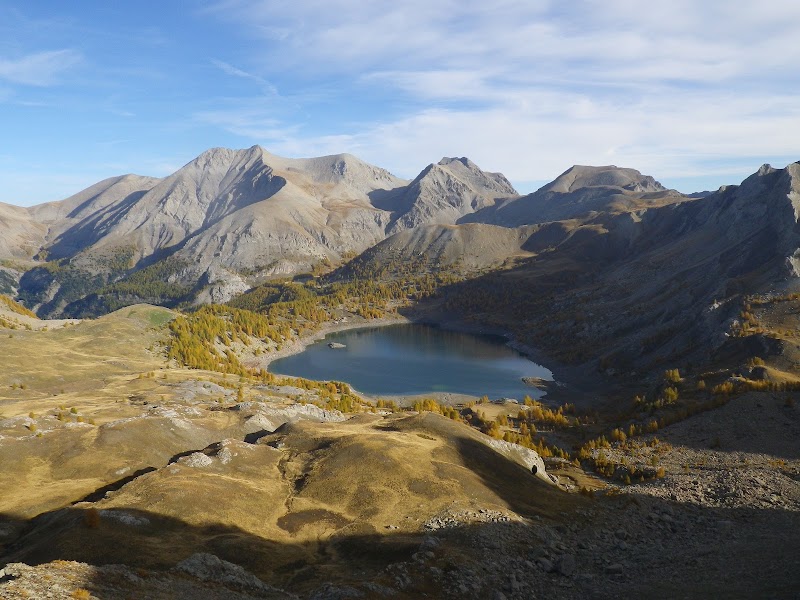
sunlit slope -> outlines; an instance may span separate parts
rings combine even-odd
[[[567,495],[485,444],[487,438],[467,426],[430,413],[419,416],[362,415],[337,423],[302,422],[285,425],[272,434],[241,439],[226,439],[139,477],[94,503],[79,503],[73,508],[41,516],[20,540],[20,551],[11,558],[31,562],[68,559],[97,563],[122,563],[150,567],[167,567],[195,552],[208,551],[244,566],[268,581],[286,585],[285,575],[302,567],[309,583],[335,569],[406,555],[420,534],[451,522],[480,525],[488,519],[517,522],[523,517],[554,516],[560,509],[586,501],[579,496]],[[100,511],[87,528],[88,509]]]
[[[158,368],[165,362],[155,347],[165,339],[160,327],[172,317],[172,311],[157,307],[138,305],[126,308],[96,320],[71,323],[65,326],[63,321],[52,322],[36,320],[19,316],[23,326],[16,329],[2,328],[0,341],[3,357],[0,365],[0,414],[15,414],[15,403],[24,401],[29,410],[36,410],[35,401],[44,402],[42,408],[54,404],[79,402],[84,405],[104,400],[115,400],[114,393],[115,385],[127,383],[136,374]],[[23,327],[30,322],[31,331]]]

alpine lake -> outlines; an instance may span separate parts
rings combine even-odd
[[[373,396],[411,396],[438,393],[464,394],[478,397],[486,395],[491,399],[513,398],[521,401],[526,394],[535,399],[544,396],[544,391],[524,382],[522,378],[536,378],[552,382],[553,377],[549,370],[535,363],[507,345],[507,340],[500,336],[452,331],[430,325],[414,323],[348,330],[330,334],[308,346],[300,353],[272,361],[269,368],[272,372],[315,380],[333,380],[346,382],[359,392]]]

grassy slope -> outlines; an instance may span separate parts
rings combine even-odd
[[[164,336],[157,328],[171,317],[171,311],[157,307],[133,306],[93,321],[87,321],[54,330],[10,331],[0,339],[5,359],[0,364],[0,413],[6,417],[26,414],[30,411],[42,412],[59,405],[99,408],[120,399],[127,389],[130,380],[138,374],[162,367],[164,361],[157,353],[146,349],[158,343]]]
[[[585,505],[586,499],[558,491],[487,447],[473,430],[436,414],[390,418],[364,415],[343,423],[303,423],[287,426],[255,445],[232,441],[225,446],[232,456],[224,462],[219,447],[207,449],[212,464],[198,468],[181,461],[141,477],[92,507],[108,511],[88,534],[79,510],[61,511],[40,517],[24,540],[24,550],[13,558],[35,562],[69,558],[92,563],[119,562],[162,569],[197,551],[208,551],[242,565],[271,582],[296,588],[317,584],[336,573],[339,578],[358,568],[381,568],[386,560],[407,558],[417,543],[424,523],[439,514],[476,514],[482,509],[505,514],[517,523],[516,515],[553,517],[561,510]],[[147,524],[131,527],[114,520],[109,513],[124,513],[147,519]],[[284,444],[279,450],[267,444],[278,440]]]
[[[0,338],[4,359],[0,364],[0,410],[2,433],[0,440],[0,462],[6,466],[0,473],[0,511],[13,516],[33,516],[39,512],[63,506],[138,469],[161,464],[188,445],[202,447],[216,437],[215,429],[227,426],[226,419],[210,418],[194,429],[177,431],[168,418],[156,418],[130,424],[121,431],[113,421],[140,416],[143,411],[141,404],[165,399],[175,393],[165,380],[145,375],[164,366],[164,360],[158,353],[147,348],[158,344],[164,335],[161,326],[173,317],[170,310],[148,306],[133,306],[99,319],[56,329],[14,330]]]

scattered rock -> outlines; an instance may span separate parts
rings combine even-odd
[[[150,524],[150,520],[145,517],[138,517],[126,512],[115,510],[100,510],[99,515],[103,518],[113,520],[125,525],[136,527],[145,526]]]
[[[558,560],[557,565],[557,569],[560,574],[567,577],[571,577],[575,572],[577,567],[576,562],[575,556],[571,554],[566,554],[561,556]]]
[[[265,591],[277,591],[273,587],[268,585],[238,565],[225,561],[212,554],[206,553],[197,553],[182,561],[176,565],[175,570],[183,572],[203,581],[209,581],[249,589]]]
[[[540,558],[537,562],[541,570],[547,573],[555,572],[555,567],[552,561],[545,558]]]
[[[180,463],[188,467],[195,468],[202,468],[210,466],[214,462],[212,458],[201,452],[196,452],[179,460]]]

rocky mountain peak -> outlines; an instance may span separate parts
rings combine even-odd
[[[228,165],[234,162],[245,161],[250,161],[254,159],[263,159],[264,155],[266,151],[258,145],[245,149],[233,149],[221,147],[212,148],[203,152],[184,166],[183,168],[192,167],[203,171],[217,169],[223,165]]]
[[[492,205],[499,199],[518,195],[509,181],[500,173],[485,172],[467,158],[444,158],[438,163],[428,165],[407,188],[399,205],[409,207],[404,213],[398,217],[389,232],[401,231],[422,224],[437,224],[454,223],[464,216]]]
[[[465,157],[455,158],[457,157],[443,157],[437,164],[441,166],[449,165],[456,162],[460,163],[464,166],[471,170],[478,169],[477,165],[470,160],[469,158]]]
[[[435,165],[431,165],[431,167],[439,167],[456,177],[466,182],[477,189],[483,188],[489,191],[496,192],[497,197],[504,196],[514,196],[518,194],[512,185],[503,174],[484,171],[468,158],[464,157],[458,158],[444,157]]]
[[[748,177],[738,186],[741,190],[741,197],[749,202],[753,199],[763,202],[767,197],[762,197],[766,191],[774,192],[778,192],[777,196],[783,199],[785,194],[790,192],[793,187],[797,188],[797,182],[793,182],[791,169],[792,165],[790,165],[785,169],[777,169],[768,164],[763,164],[757,171]],[[775,195],[771,193],[766,196]]]
[[[765,162],[758,170],[756,174],[759,176],[762,176],[776,172],[777,169],[773,168],[770,164],[766,163]]]

